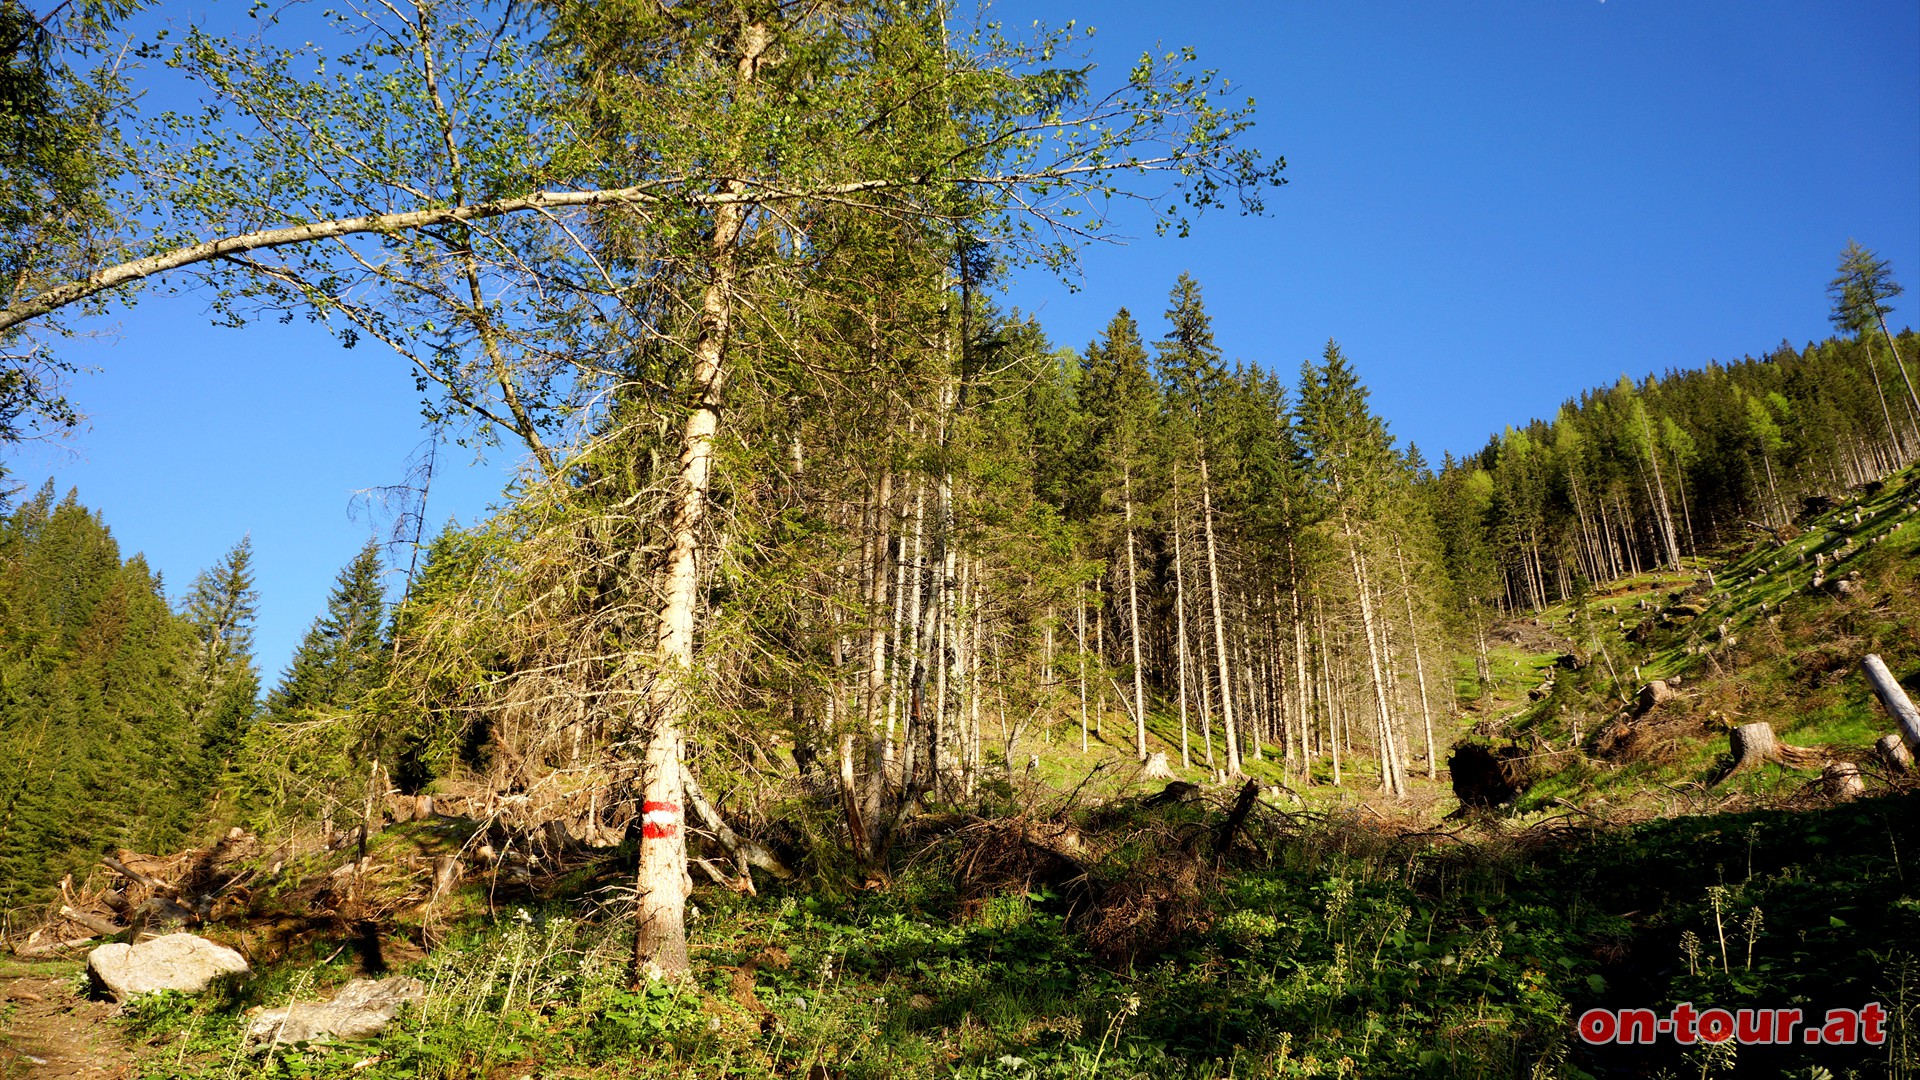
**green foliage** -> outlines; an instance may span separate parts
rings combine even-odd
[[[219,713],[190,709],[195,633],[193,623],[170,612],[157,579],[138,555],[123,562],[110,531],[71,494],[57,504],[50,484],[0,524],[0,720],[0,742],[10,749],[0,764],[0,910],[41,901],[65,873],[86,874],[99,854],[117,847],[162,851],[180,846],[201,814],[206,778],[216,768],[211,756],[227,733]]]
[[[387,686],[391,666],[379,544],[371,540],[338,575],[324,614],[313,622],[276,688],[267,696],[261,721],[248,727],[240,749],[241,764],[234,781],[251,823],[262,830],[300,818],[327,817],[362,798],[370,760],[378,760],[378,728],[371,721],[371,696]]]

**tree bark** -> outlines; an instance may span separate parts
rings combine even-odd
[[[1144,694],[1136,562],[1130,477],[1130,470],[1123,466],[1123,506],[1126,540],[1131,648],[1133,670],[1132,675],[1137,758],[1143,762],[1148,759],[1146,716]]]
[[[1191,758],[1189,746],[1188,663],[1188,647],[1186,630],[1182,530],[1179,497],[1178,468],[1174,472],[1173,530],[1174,552],[1176,637],[1177,668],[1182,764],[1183,768],[1191,768]]]
[[[1909,751],[1920,753],[1920,714],[1898,681],[1877,654],[1868,654],[1863,661],[1863,669],[1882,705],[1899,726],[1899,733]]]
[[[684,424],[657,641],[658,669],[649,698],[651,719],[643,757],[643,825],[636,882],[636,969],[647,977],[679,976],[689,969],[684,910],[692,881],[688,874],[683,816],[682,739],[691,710],[698,581],[715,439],[719,426],[727,372],[725,364],[732,327],[737,248],[748,214],[744,198],[724,202],[714,212],[712,233],[707,246],[708,282],[703,291],[698,332],[692,348],[695,403]],[[763,23],[745,26],[735,79],[741,89],[752,82],[773,35]],[[728,180],[722,188],[730,194],[745,196],[745,184]]]
[[[1226,754],[1226,768],[1230,776],[1241,775],[1242,767],[1239,746],[1235,728],[1231,684],[1215,534],[1212,518],[1207,457],[1203,451],[1200,456],[1203,515],[1215,644]]]
[[[1428,691],[1424,673],[1424,664],[1417,634],[1417,624],[1410,581],[1404,556],[1398,538],[1395,539],[1395,550],[1405,595],[1409,625],[1409,637],[1414,656],[1417,680],[1423,720],[1429,779],[1437,779],[1437,764],[1433,733],[1433,723]]]
[[[1350,516],[1343,507],[1341,517],[1344,536],[1361,609],[1362,622],[1368,648],[1370,677],[1378,716],[1380,737],[1379,758],[1382,771],[1382,786],[1397,798],[1405,795],[1405,782],[1398,765],[1389,704],[1387,698],[1378,636],[1370,586],[1358,548],[1358,542]]]

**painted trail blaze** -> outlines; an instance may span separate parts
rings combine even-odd
[[[648,801],[643,803],[643,836],[652,839],[671,838],[677,832],[681,815],[681,809],[676,803]]]

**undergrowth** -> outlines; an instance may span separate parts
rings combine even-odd
[[[1820,810],[1677,818],[1620,829],[1560,824],[1515,832],[1497,821],[1455,833],[1416,835],[1354,817],[1260,814],[1260,826],[1225,867],[1202,859],[1195,912],[1160,947],[1120,961],[1096,948],[1088,912],[1129,882],[1166,873],[1166,840],[1204,822],[1207,810],[1188,807],[1126,820],[1129,839],[1078,882],[1049,880],[980,895],[958,870],[963,834],[933,840],[900,865],[886,888],[850,891],[844,898],[700,892],[694,931],[695,976],[684,984],[631,984],[629,924],[577,918],[581,898],[557,894],[469,922],[404,969],[429,985],[428,1001],[375,1043],[242,1049],[248,1010],[316,996],[353,975],[349,954],[295,958],[199,999],[153,996],[128,1009],[126,1024],[148,1046],[146,1077],[739,1077],[1555,1077],[1779,1075],[1820,1066],[1839,1076],[1906,1075],[1917,1063],[1914,1022],[1920,1006],[1920,897],[1903,876],[1919,847],[1915,795],[1896,795]],[[1588,1048],[1573,1037],[1573,1020],[1589,1006],[1853,1007],[1880,999],[1896,1017],[1887,1048],[1742,1048],[1705,1068],[1674,1046]]]

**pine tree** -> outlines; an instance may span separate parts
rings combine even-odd
[[[258,595],[253,583],[251,538],[243,538],[214,566],[200,573],[182,603],[182,615],[194,633],[185,690],[186,719],[199,739],[205,772],[203,786],[212,784],[229,765],[258,708],[259,675],[252,653]]]
[[[261,722],[252,726],[243,742],[240,795],[257,827],[267,829],[303,816],[315,816],[329,829],[336,811],[365,795],[360,786],[369,772],[368,753],[377,751],[377,727],[361,709],[373,693],[386,685],[390,665],[379,543],[371,540],[338,574],[325,612],[312,623],[275,689],[267,696]]]
[[[1838,274],[1829,285],[1829,295],[1833,302],[1831,319],[1836,327],[1855,334],[1863,343],[1873,327],[1877,325],[1886,341],[1909,394],[1911,445],[1920,447],[1920,428],[1912,426],[1920,422],[1920,398],[1900,356],[1897,344],[1887,327],[1886,316],[1892,309],[1887,302],[1905,291],[1892,277],[1890,264],[1850,239],[1841,257]],[[1877,389],[1880,380],[1869,349],[1868,363]],[[1891,431],[1892,421],[1889,413],[1887,419]]]
[[[370,540],[337,576],[325,612],[310,627],[277,686],[268,697],[265,707],[269,718],[281,723],[296,717],[350,711],[372,690],[384,684],[388,658],[385,628],[385,603],[379,542]]]
[[[0,608],[8,632],[0,640],[0,744],[9,751],[0,760],[0,909],[42,899],[64,873],[85,871],[104,852],[120,847],[170,851],[186,839],[201,807],[193,779],[201,774],[199,741],[185,716],[182,691],[191,637],[161,596],[159,581],[138,555],[123,562],[109,529],[71,493],[56,505],[51,483],[0,524]]]
[[[1150,470],[1152,421],[1158,409],[1158,396],[1147,366],[1147,354],[1133,318],[1124,308],[1112,319],[1101,340],[1089,345],[1085,354],[1083,407],[1090,424],[1096,467],[1089,478],[1121,507],[1117,562],[1123,569],[1131,666],[1137,758],[1148,759],[1142,623],[1140,616],[1139,557],[1139,522],[1135,521],[1140,489]]]

